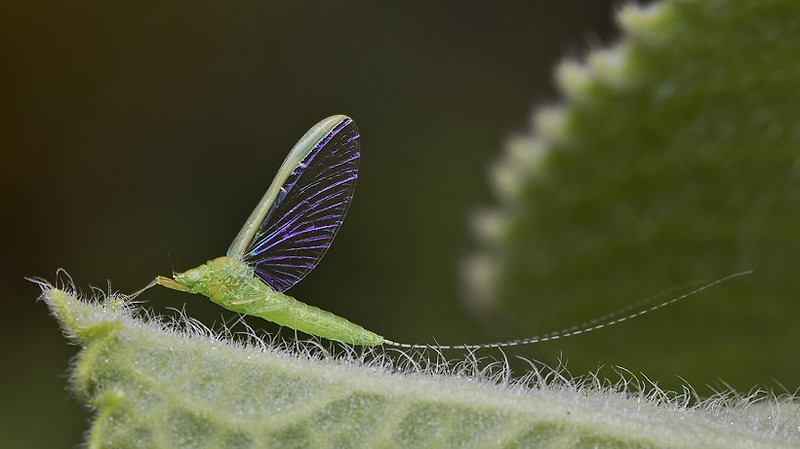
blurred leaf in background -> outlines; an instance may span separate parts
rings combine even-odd
[[[530,134],[511,141],[493,176],[502,204],[483,216],[479,233],[488,244],[473,260],[473,306],[492,311],[512,325],[513,335],[556,329],[601,315],[641,298],[693,280],[710,280],[744,270],[754,270],[755,274],[719,285],[678,305],[608,330],[539,347],[539,357],[552,363],[560,355],[569,361],[571,370],[580,373],[602,364],[643,372],[662,386],[678,388],[680,376],[706,395],[708,385],[721,389],[726,383],[744,392],[755,386],[793,390],[800,382],[800,309],[797,297],[800,285],[800,133],[800,4],[792,1],[669,1],[643,9],[627,7],[619,15],[625,37],[617,45],[590,53],[586,63],[564,63],[557,75],[565,100],[562,108],[540,111]]]

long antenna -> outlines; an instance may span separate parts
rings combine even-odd
[[[616,317],[642,302],[627,306],[597,319],[592,320],[558,331],[517,340],[484,344],[444,345],[409,344],[392,342],[388,340],[384,341],[386,345],[409,349],[463,350],[469,350],[512,347],[560,339],[594,331],[620,323],[646,314],[657,310],[699,293],[731,279],[752,274],[753,270],[748,270],[729,275],[706,284],[689,292],[642,310],[617,318]]]

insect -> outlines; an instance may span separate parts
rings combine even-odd
[[[213,302],[231,311],[254,316],[313,335],[354,345],[375,346],[386,345],[407,348],[472,349],[514,346],[561,338],[591,331],[639,316],[672,303],[731,278],[748,273],[743,272],[720,279],[688,293],[647,309],[618,318],[626,309],[563,331],[509,342],[472,345],[434,346],[393,342],[346,319],[302,302],[284,293],[301,280],[317,265],[330,246],[341,225],[352,200],[357,176],[360,153],[359,132],[353,120],[345,115],[335,115],[321,121],[307,131],[289,153],[268,189],[228,249],[227,254],[172,277],[159,276],[131,298],[156,285],[180,291],[204,295]]]

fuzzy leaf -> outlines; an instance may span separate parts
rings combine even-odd
[[[719,399],[689,408],[681,404],[688,398],[659,392],[621,393],[618,387],[594,387],[554,376],[547,380],[539,369],[523,382],[508,382],[507,367],[492,376],[478,370],[473,359],[451,368],[426,364],[410,355],[397,360],[408,362],[403,370],[384,353],[351,351],[333,358],[318,345],[300,342],[282,350],[252,336],[237,341],[215,335],[200,324],[187,319],[166,324],[157,317],[142,319],[120,298],[86,302],[65,291],[43,284],[45,299],[67,335],[83,348],[73,367],[72,384],[79,397],[96,412],[88,440],[89,448],[412,447],[677,447],[790,447],[800,443],[796,405],[765,396],[738,404]]]

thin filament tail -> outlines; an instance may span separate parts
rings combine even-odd
[[[554,332],[539,335],[522,339],[503,342],[480,344],[443,345],[395,343],[389,340],[384,340],[385,345],[407,349],[459,350],[469,350],[514,347],[560,339],[591,332],[636,318],[667,306],[711,288],[719,284],[738,277],[753,274],[752,269],[732,274],[716,280],[688,292],[647,308],[618,317],[623,313],[640,304],[649,300],[641,301],[633,305],[627,306],[597,319],[592,320]]]

